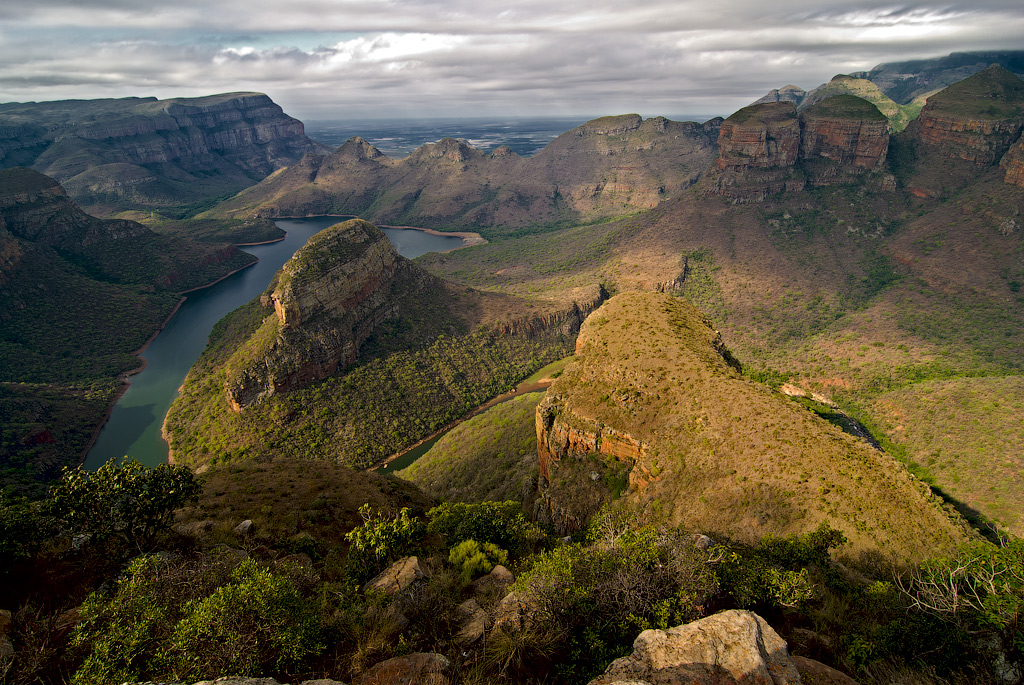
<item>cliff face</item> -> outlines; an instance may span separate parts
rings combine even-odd
[[[0,166],[28,165],[60,181],[80,204],[125,207],[155,207],[190,202],[212,193],[234,192],[254,183],[276,169],[299,161],[306,154],[328,150],[305,136],[302,123],[284,114],[265,94],[237,93],[197,98],[182,98],[159,101],[154,98],[0,104]]]
[[[971,162],[979,166],[988,166],[997,162],[1020,135],[1024,122],[1024,83],[1013,74],[998,66],[994,65],[952,86],[929,98],[919,117],[907,130],[910,137],[925,153],[931,152],[946,158]]]
[[[1017,141],[1003,157],[1000,162],[1000,166],[1004,169],[1005,173],[1004,179],[1006,183],[1018,186],[1024,189],[1024,135]]]
[[[512,226],[619,215],[626,209],[649,209],[694,183],[715,156],[719,119],[703,124],[671,121],[660,117],[645,120],[633,114],[596,119],[561,135],[534,157],[523,158],[502,147],[488,154],[451,138],[427,145],[401,160],[392,160],[356,137],[326,158],[309,158],[220,205],[210,216],[281,216],[326,213],[355,213],[377,222],[398,224],[415,221],[418,226]]]
[[[818,186],[855,181],[867,172],[881,169],[886,158],[889,143],[888,120],[873,104],[853,95],[843,94],[821,100],[798,115],[794,103],[783,101],[762,103],[743,108],[722,123],[719,141],[720,155],[714,172],[706,178],[705,192],[724,196],[736,202],[759,202],[778,192],[803,190],[807,184]]]
[[[274,393],[288,391],[326,377],[356,360],[361,346],[383,323],[397,316],[397,300],[406,294],[425,288],[438,287],[435,279],[398,254],[381,230],[363,220],[349,220],[321,231],[293,256],[278,273],[263,299],[265,306],[273,305],[274,314],[266,319],[260,329],[230,360],[226,391],[230,406],[237,412]]]
[[[927,488],[887,455],[846,434],[787,399],[742,377],[721,339],[697,310],[679,299],[653,293],[626,293],[612,298],[586,320],[577,339],[577,357],[549,389],[536,414],[541,497],[537,514],[563,532],[578,531],[602,504],[621,499],[637,516],[733,539],[754,541],[766,534],[807,533],[824,520],[843,531],[852,542],[848,553],[877,552],[902,558],[923,558],[965,539],[959,521],[948,515]]]

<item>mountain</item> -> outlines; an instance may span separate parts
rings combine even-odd
[[[606,502],[617,500],[637,517],[753,544],[764,536],[811,532],[824,522],[846,534],[851,557],[865,553],[920,560],[950,550],[967,539],[963,522],[943,509],[941,501],[890,456],[853,437],[784,396],[743,377],[739,366],[707,319],[687,302],[664,294],[628,293],[613,297],[586,320],[578,336],[575,359],[549,389],[536,414],[541,486],[540,519],[552,522],[561,533],[577,532]]]
[[[894,132],[902,131],[917,114],[923,104],[923,101],[905,105],[899,105],[889,98],[871,80],[845,75],[837,75],[828,83],[819,86],[808,92],[791,85],[779,89],[773,90],[752,104],[759,104],[775,102],[791,102],[801,111],[823,100],[840,95],[852,95],[871,102],[888,119],[890,128]]]
[[[256,182],[276,169],[299,161],[306,154],[327,152],[326,147],[305,137],[302,123],[286,115],[268,96],[258,93],[231,93],[197,98],[133,98],[0,104],[0,168],[28,166],[59,181],[77,203],[94,213],[107,214],[126,209],[157,209],[174,212],[212,197],[230,195]]]
[[[522,380],[536,369],[569,353],[582,319],[605,298],[598,284],[567,290],[552,299],[525,298],[478,291],[437,278],[399,255],[379,229],[363,220],[350,220],[325,229],[309,240],[276,275],[264,295],[228,316],[215,330],[206,351],[192,369],[164,424],[175,461],[195,466],[265,455],[326,458],[363,469],[409,446]]]
[[[1024,76],[1024,51],[984,51],[980,52],[960,52],[937,58],[879,64],[869,71],[856,73],[851,76],[869,80],[877,85],[883,93],[898,103],[906,105],[916,99],[947,87],[969,77],[995,63],[1019,76]]]
[[[719,119],[704,123],[676,122],[660,117],[645,120],[634,114],[596,119],[559,136],[535,156],[523,159],[503,146],[487,154],[451,138],[423,146],[404,159],[392,160],[360,138],[353,138],[328,156],[310,156],[300,163],[271,176],[203,215],[212,217],[297,216],[324,214],[356,214],[378,223],[446,228],[471,227],[497,232],[521,225],[595,220],[652,207],[693,184],[715,155]]]
[[[135,355],[176,306],[179,291],[203,285],[254,262],[254,258],[227,244],[204,243],[160,235],[133,221],[97,219],[83,212],[54,180],[29,168],[0,169],[0,296],[6,304],[0,316],[0,418],[5,430],[0,459],[4,475],[23,485],[52,479],[62,466],[78,462],[121,384],[115,378],[139,366]]]

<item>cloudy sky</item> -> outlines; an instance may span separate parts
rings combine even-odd
[[[840,73],[868,69],[880,62],[938,56],[961,50],[1024,49],[1024,1],[982,0],[906,5],[836,0],[493,0],[178,0],[163,4],[148,0],[25,0],[0,4],[0,102],[130,96],[180,97],[246,90],[265,92],[294,116],[305,119],[429,116],[598,115],[631,112],[646,114],[728,114],[775,87],[791,83],[809,89]]]

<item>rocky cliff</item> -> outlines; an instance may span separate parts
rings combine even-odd
[[[422,226],[515,226],[618,215],[624,211],[650,208],[692,184],[715,157],[719,119],[704,123],[676,122],[660,117],[645,120],[636,114],[599,118],[565,133],[532,158],[523,158],[502,147],[487,153],[450,138],[417,149],[409,157],[394,161],[356,137],[327,157],[310,157],[217,207],[210,216],[300,216],[320,213],[357,214],[373,221],[396,224],[411,223]]]
[[[273,305],[273,311],[253,337],[229,360],[226,392],[230,406],[238,412],[274,393],[285,392],[326,377],[355,362],[363,343],[386,321],[397,317],[399,299],[422,289],[437,287],[437,280],[399,255],[381,230],[366,222],[356,219],[337,224],[318,233],[284,265],[263,297],[264,308]]]
[[[574,361],[549,389],[536,414],[541,481],[538,514],[564,532],[577,531],[602,504],[619,498],[644,517],[732,539],[755,541],[765,534],[808,532],[825,520],[845,533],[852,543],[849,553],[878,552],[905,558],[921,558],[965,539],[959,521],[949,515],[930,491],[887,455],[846,434],[787,399],[742,377],[720,338],[698,311],[679,299],[653,293],[626,293],[612,298],[588,318],[580,332]]]
[[[299,161],[305,154],[327,152],[327,148],[305,137],[302,123],[286,115],[268,96],[257,93],[235,93],[197,98],[179,98],[160,101],[153,98],[141,98],[0,104],[0,166],[30,166],[60,181],[78,203],[96,209],[164,207],[198,201],[210,195],[232,193],[254,183],[276,169]]]
[[[1005,173],[1004,179],[1006,183],[1018,186],[1024,189],[1024,136],[1021,136],[1000,161],[1000,166],[1004,169]]]
[[[736,202],[757,202],[780,192],[802,190],[808,183],[817,186],[852,182],[867,172],[880,169],[886,158],[889,139],[887,119],[872,103],[846,93],[822,100],[798,115],[795,105],[789,101],[766,102],[741,109],[723,122],[719,137],[720,154],[715,168],[704,180],[704,192],[724,196]]]
[[[979,166],[988,166],[997,162],[1020,135],[1024,122],[1024,82],[1010,72],[995,64],[970,77],[952,85],[929,99],[917,120],[908,127],[907,134],[924,154],[933,153],[950,159],[967,161]]]

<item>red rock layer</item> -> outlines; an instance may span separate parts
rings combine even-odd
[[[800,128],[795,106],[789,102],[775,102],[751,106],[741,110],[723,122],[719,135],[720,156],[717,163],[720,169],[741,168],[763,168],[793,165],[797,159],[800,147]]]
[[[927,146],[941,150],[945,155],[987,166],[993,164],[1000,159],[1015,138],[1021,134],[1022,127],[1020,119],[996,119],[990,120],[970,119],[930,112],[927,107],[922,111],[915,127],[919,140]]]
[[[1024,135],[1017,141],[1003,157],[1000,162],[1000,166],[1005,170],[1005,175],[1004,179],[1006,183],[1018,186],[1024,189]]]
[[[846,165],[851,165],[864,169],[876,168],[883,164],[887,155],[889,140],[888,126],[886,120],[876,121],[834,117],[805,116],[803,122],[801,142],[801,157],[806,158],[822,157]]]

